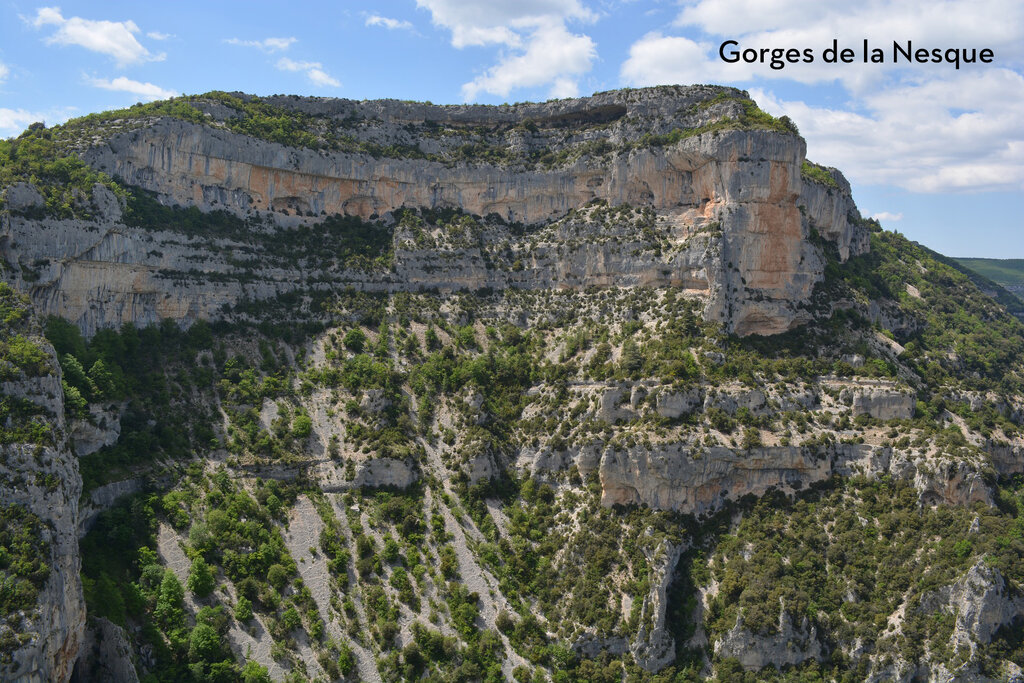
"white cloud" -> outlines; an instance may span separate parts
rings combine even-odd
[[[0,62],[0,81],[5,80],[9,73],[9,68],[4,63]]]
[[[929,0],[878,0],[844,4],[805,0],[692,0],[681,9],[674,24],[685,36],[654,31],[635,41],[619,73],[624,85],[709,82],[747,86],[756,100],[773,114],[791,116],[807,139],[810,158],[838,167],[859,183],[889,183],[920,193],[1021,188],[1024,183],[1024,130],[1019,123],[1019,112],[1024,110],[1024,78],[1019,71],[1024,58],[1024,4],[1016,0],[946,0],[937,5]],[[893,42],[913,42],[913,48],[991,48],[995,54],[994,65],[907,64],[893,64]],[[811,48],[815,62],[792,64],[774,70],[768,64],[726,63],[718,57],[719,45],[728,38],[738,41],[738,48]],[[768,85],[781,79],[807,84],[836,84],[846,91],[847,101],[827,106],[775,99]],[[825,64],[820,53],[834,41],[855,50],[855,63]],[[886,64],[863,64],[860,47],[865,37],[871,46],[883,48]]]
[[[709,60],[707,55],[712,46],[696,42],[688,38],[676,36],[666,36],[659,32],[652,32],[644,36],[630,47],[629,57],[621,68],[621,76],[626,83],[635,86],[646,86],[662,84],[685,84],[731,80],[735,73],[727,73],[729,65]]]
[[[276,65],[279,70],[294,72],[305,72],[306,76],[316,85],[323,87],[339,87],[341,83],[324,71],[322,63],[318,62],[312,62],[296,61],[283,56]]]
[[[578,94],[578,86],[573,78],[590,70],[592,62],[596,55],[596,48],[592,39],[585,35],[573,35],[560,25],[539,28],[532,34],[526,47],[521,53],[507,56],[480,76],[461,88],[466,101],[475,99],[480,92],[489,92],[504,97],[516,88],[540,86],[551,83],[549,97],[570,97]]]
[[[408,20],[399,20],[378,15],[368,15],[365,20],[365,26],[381,26],[390,30],[402,29],[410,30],[414,27]]]
[[[332,77],[320,68],[312,68],[307,71],[307,75],[314,84],[320,86],[340,87],[341,83],[336,79]]]
[[[870,217],[878,221],[885,222],[897,222],[903,219],[903,212],[895,213],[884,211],[872,214]]]
[[[775,115],[788,114],[797,124],[808,143],[809,157],[840,169],[856,182],[868,184],[888,183],[916,192],[942,192],[992,190],[1018,190],[1024,188],[1024,129],[1020,124],[1020,112],[1024,110],[1024,75],[1006,69],[992,69],[979,75],[966,73],[950,79],[893,85],[861,99],[862,112],[813,106],[801,101],[782,101],[761,89],[751,89],[752,96],[767,110]]]
[[[27,111],[23,109],[18,109],[0,108],[0,134],[8,135],[17,133],[24,129],[30,124],[45,118],[40,114]]]
[[[521,30],[563,23],[570,19],[593,21],[597,15],[576,0],[493,0],[489,3],[476,0],[416,0],[419,7],[430,11],[435,25],[449,29],[452,34],[452,45],[458,48],[474,45],[501,44],[514,47],[522,44]]]
[[[294,37],[269,37],[262,40],[244,40],[237,38],[226,39],[225,42],[232,45],[257,48],[269,53],[280,51],[285,51],[298,40]]]
[[[150,38],[154,40],[160,41],[167,40],[174,37],[174,35],[157,31],[152,31],[145,34]]]
[[[55,26],[57,31],[46,39],[47,44],[68,45],[76,45],[92,51],[110,56],[121,66],[146,61],[158,61],[163,59],[164,55],[152,55],[134,36],[141,30],[133,21],[115,22],[103,20],[90,20],[79,17],[64,18],[58,7],[44,7],[38,9],[32,24],[36,29],[46,26]]]
[[[142,101],[150,101],[170,98],[178,95],[176,91],[164,89],[152,83],[135,81],[124,77],[119,77],[114,79],[88,78],[89,84],[102,89],[130,93],[136,96]]]
[[[474,0],[417,0],[417,5],[431,13],[433,24],[451,31],[451,45],[458,47],[497,45],[504,48],[496,63],[462,87],[463,96],[469,101],[486,92],[505,97],[516,88],[547,86],[550,97],[568,97],[578,93],[578,78],[589,71],[597,54],[596,45],[588,35],[569,32],[567,22],[593,22],[598,16],[579,0],[494,0],[485,4]]]
[[[72,116],[76,110],[73,106],[44,112],[31,112],[21,108],[17,109],[0,108],[0,136],[9,136],[21,133],[29,124],[40,121],[44,121],[49,125],[54,125],[62,123]]]
[[[910,72],[929,76],[958,73],[954,67],[937,64],[893,64],[893,42],[913,41],[913,48],[990,48],[995,52],[997,64],[1010,65],[1024,56],[1024,4],[1016,0],[947,0],[937,5],[931,0],[874,0],[862,3],[832,3],[815,0],[793,0],[769,2],[754,0],[699,0],[683,8],[674,23],[680,28],[701,30],[709,39],[700,45],[703,53],[687,51],[685,66],[676,72],[682,77],[711,70],[732,82],[745,82],[755,77],[792,79],[807,84],[839,81],[854,94],[871,91],[893,71]],[[811,48],[815,58],[812,63],[787,64],[782,70],[763,64],[725,63],[718,56],[719,45],[726,39],[736,40],[739,48]],[[648,83],[645,73],[666,73],[665,65],[631,55],[628,73],[624,65],[623,74]],[[821,50],[831,46],[834,38],[840,46],[855,49],[856,61],[851,64],[824,64]],[[862,40],[866,39],[872,47],[883,48],[885,64],[864,64],[861,59]],[[682,64],[683,54],[670,52],[666,43],[661,54]],[[694,79],[679,79],[673,82],[689,82]]]

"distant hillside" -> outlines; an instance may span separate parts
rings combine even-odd
[[[1024,259],[999,259],[977,258],[955,258],[956,261],[999,284],[1019,297],[1024,296]]]
[[[967,273],[982,290],[996,299],[1019,318],[1024,319],[1024,259],[952,258],[946,259],[949,264]]]

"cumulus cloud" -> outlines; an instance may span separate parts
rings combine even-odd
[[[121,66],[147,61],[158,61],[164,58],[163,54],[153,55],[134,36],[140,32],[139,27],[131,20],[116,22],[104,20],[90,20],[79,17],[65,18],[58,7],[42,7],[37,10],[36,16],[31,22],[35,28],[56,27],[56,32],[45,39],[48,44],[65,45],[74,45],[112,57]]]
[[[903,219],[903,212],[895,213],[884,211],[873,214],[869,217],[881,222],[897,222]]]
[[[588,72],[596,55],[596,47],[592,39],[584,35],[575,35],[567,31],[563,25],[538,28],[531,36],[523,51],[507,56],[480,76],[462,87],[463,96],[467,100],[473,100],[481,92],[488,92],[505,97],[516,88],[550,85],[549,97],[571,97],[578,94],[578,85],[573,77]]]
[[[434,25],[447,29],[451,34],[451,44],[457,48],[494,45],[503,48],[497,62],[472,81],[463,85],[462,92],[466,100],[473,100],[483,91],[505,97],[515,88],[547,86],[551,97],[574,96],[578,91],[578,78],[590,70],[597,53],[595,43],[588,35],[569,32],[567,22],[591,22],[598,16],[578,0],[497,0],[483,4],[472,0],[417,0],[418,7],[429,11]]]
[[[119,77],[114,79],[88,78],[88,82],[95,87],[107,90],[130,93],[136,96],[142,101],[150,101],[170,98],[179,94],[175,91],[162,88],[152,83],[133,80],[125,77]]]
[[[67,107],[46,112],[33,112],[22,109],[0,108],[0,135],[5,137],[18,134],[34,122],[44,121],[51,125],[62,123],[72,116],[75,111],[75,107]]]
[[[276,65],[279,70],[294,72],[304,72],[311,82],[318,86],[325,87],[339,87],[342,83],[324,71],[322,63],[316,62],[296,61],[285,57],[280,59]]]
[[[784,101],[761,89],[751,89],[752,96],[767,110],[776,115],[788,114],[797,124],[808,143],[810,157],[840,168],[856,182],[871,184],[888,183],[916,192],[937,192],[991,190],[1018,190],[1024,187],[1024,129],[1020,124],[1020,112],[1024,110],[1024,76],[1008,69],[992,69],[979,75],[963,73],[951,79],[894,85],[860,99],[861,111],[813,106],[801,101]]]
[[[811,0],[766,3],[755,0],[697,0],[682,7],[671,30],[646,34],[634,43],[619,73],[624,84],[638,86],[672,83],[716,82],[748,87],[758,103],[776,115],[787,114],[799,125],[813,159],[842,168],[850,177],[861,183],[890,183],[913,191],[936,192],[1020,188],[1024,182],[1024,131],[1018,123],[1024,102],[1024,78],[1017,69],[1024,57],[1024,4],[1011,0],[945,1],[939,11],[931,0],[880,0],[842,5]],[[959,71],[947,64],[893,64],[893,41],[909,42],[916,48],[991,48],[996,55],[995,65],[963,65]],[[726,39],[736,40],[739,48],[812,48],[815,62],[791,64],[776,70],[766,64],[726,63],[718,57],[719,46]],[[781,79],[810,85],[835,83],[847,92],[847,102],[826,107],[777,99],[768,87]],[[857,52],[855,64],[824,64],[820,52],[835,40]],[[861,40],[885,51],[886,64],[865,64],[860,60]]]
[[[683,36],[668,36],[656,31],[645,35],[631,46],[628,58],[621,68],[622,80],[634,86],[648,86],[662,84],[685,84],[733,80],[735,74],[726,72],[729,65],[708,59],[708,54],[714,47],[708,43],[699,43]]]
[[[237,38],[226,39],[225,42],[232,45],[247,47],[253,47],[269,53],[286,50],[298,40],[294,37],[269,37],[262,40],[244,40]]]
[[[24,129],[30,124],[45,118],[40,114],[21,109],[0,108],[0,134],[7,135],[13,134],[19,132]]]
[[[373,14],[366,17],[365,22],[365,26],[380,26],[392,30],[400,29],[411,30],[413,26],[410,21],[396,19]]]
[[[874,0],[870,2],[841,4],[807,0],[789,0],[785,2],[759,2],[755,0],[699,0],[683,7],[674,23],[681,29],[697,29],[708,37],[703,55],[691,53],[691,71],[707,65],[733,75],[732,81],[748,80],[755,77],[792,79],[808,84],[838,81],[855,93],[871,89],[891,71],[908,71],[931,74],[940,69],[955,73],[955,69],[934,64],[892,64],[893,41],[912,41],[915,48],[992,48],[1002,64],[1024,57],[1024,5],[1014,0],[948,0],[939,7],[930,0]],[[739,48],[811,48],[816,56],[813,63],[789,64],[779,71],[767,65],[726,64],[718,58],[718,46],[726,39],[737,40]],[[840,47],[851,47],[857,52],[857,62],[839,67],[823,63],[820,52],[831,44],[837,38]],[[886,53],[886,64],[863,64],[859,57],[863,38]],[[637,58],[630,67],[633,73],[642,72],[645,63]],[[657,64],[647,62],[647,67],[658,68]]]
[[[593,21],[597,15],[576,0],[500,0],[484,3],[473,0],[417,0],[417,6],[431,11],[433,24],[449,29],[452,34],[452,45],[458,48],[474,45],[500,44],[515,46],[522,44],[521,30],[563,22],[570,19]]]

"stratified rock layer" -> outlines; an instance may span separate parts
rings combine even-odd
[[[98,189],[94,221],[35,220],[15,215],[4,217],[2,250],[8,261],[33,268],[33,281],[24,283],[42,311],[75,320],[87,333],[126,322],[145,324],[167,317],[184,322],[219,318],[237,301],[268,299],[310,285],[322,289],[349,287],[377,291],[530,288],[584,288],[592,286],[677,286],[705,299],[704,316],[741,335],[781,333],[809,319],[803,307],[823,272],[823,260],[808,238],[812,228],[836,244],[842,258],[868,249],[846,182],[835,172],[837,190],[801,178],[806,145],[797,134],[761,129],[713,129],[709,125],[742,120],[741,92],[730,89],[695,87],[610,92],[587,98],[512,107],[440,107],[393,102],[284,99],[273,103],[330,121],[353,120],[352,139],[417,151],[404,157],[286,147],[234,133],[218,124],[219,108],[206,126],[168,118],[139,122],[82,151],[88,163],[173,204],[261,217],[273,231],[291,230],[339,213],[386,221],[399,208],[456,208],[471,214],[542,227],[596,201],[654,211],[654,233],[634,229],[620,216],[608,224],[575,225],[576,242],[565,244],[564,230],[554,229],[547,244],[491,222],[475,244],[460,248],[419,247],[396,229],[393,265],[387,272],[357,272],[345,264],[316,273],[306,264],[275,268],[253,260],[241,265],[230,257],[241,243],[126,226],[114,197]],[[452,161],[450,152],[479,129],[491,131],[483,141],[506,156],[501,162]],[[565,160],[547,167],[531,160],[530,152],[559,146]],[[28,208],[42,199],[20,185],[8,199]],[[644,143],[645,133],[689,132]]]

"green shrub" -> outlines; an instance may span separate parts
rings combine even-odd
[[[192,593],[198,597],[206,597],[212,592],[216,584],[216,578],[214,570],[209,565],[202,557],[197,557],[192,561],[189,574],[187,580],[187,587]]]

